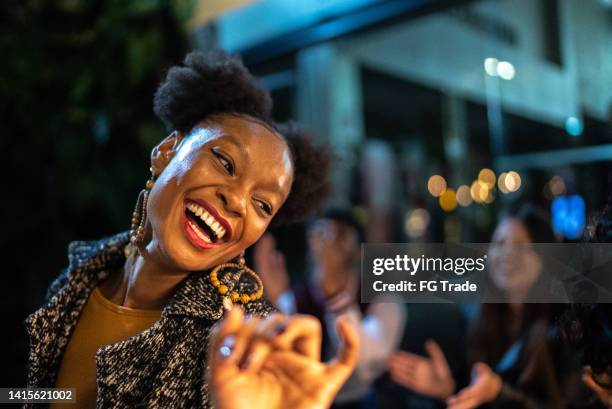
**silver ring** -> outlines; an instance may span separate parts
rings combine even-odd
[[[228,358],[232,353],[232,349],[228,346],[224,346],[226,345],[219,347],[219,352],[220,356],[224,358]]]

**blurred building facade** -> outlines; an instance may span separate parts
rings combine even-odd
[[[587,218],[599,212],[607,199],[607,163],[612,157],[612,138],[609,127],[612,98],[612,7],[607,1],[546,0],[530,1],[498,0],[464,1],[341,1],[321,2],[268,0],[244,4],[223,13],[205,26],[215,31],[216,44],[231,51],[242,53],[247,63],[276,94],[279,117],[294,117],[337,149],[342,158],[336,171],[335,202],[364,206],[369,211],[372,240],[422,239],[427,240],[486,240],[496,213],[508,203],[529,200],[549,208],[556,195],[588,196]],[[495,182],[490,194],[459,196],[472,186],[482,168],[492,168],[497,178],[504,172],[514,171],[521,177],[516,192],[503,193],[504,187]],[[430,175],[440,174],[456,199],[435,197],[426,190]],[[551,183],[561,180],[562,184],[551,191]],[[428,225],[422,232],[410,227]]]

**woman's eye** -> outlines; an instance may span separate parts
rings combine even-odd
[[[213,153],[217,158],[221,164],[227,171],[229,175],[233,175],[234,173],[234,166],[231,161],[222,154],[217,151],[213,150]]]
[[[268,215],[271,215],[272,213],[272,209],[270,205],[264,202],[260,201],[256,201],[258,206]]]

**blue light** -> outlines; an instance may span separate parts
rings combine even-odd
[[[573,195],[569,196],[559,196],[552,201],[551,208],[553,229],[568,239],[573,240],[579,239],[586,224],[586,212],[584,199],[578,195]]]
[[[576,137],[582,134],[583,130],[583,125],[582,121],[578,118],[573,116],[571,116],[566,119],[565,126],[566,132],[572,136]]]

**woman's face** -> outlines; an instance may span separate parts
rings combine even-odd
[[[172,158],[165,163],[149,195],[148,216],[152,232],[152,239],[146,248],[169,268],[181,271],[198,271],[207,269],[234,258],[251,245],[264,233],[271,220],[287,198],[292,184],[293,170],[289,149],[285,141],[271,129],[253,118],[227,114],[220,114],[206,122],[198,125],[184,138],[178,133],[171,135],[154,150],[152,156],[153,171],[159,168],[164,158]]]
[[[499,224],[494,232],[489,253],[490,271],[490,277],[496,287],[505,292],[510,293],[525,294],[534,284],[541,274],[542,262],[541,258],[532,248],[532,240],[525,226],[520,220],[512,218],[506,218]]]

